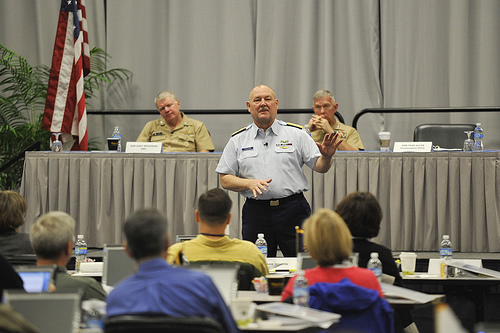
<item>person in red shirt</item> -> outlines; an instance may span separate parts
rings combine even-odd
[[[318,263],[317,267],[305,270],[305,275],[310,286],[320,282],[336,283],[347,277],[354,284],[370,289],[376,290],[382,298],[384,297],[381,287],[374,273],[368,269],[354,266],[349,260],[352,250],[352,237],[349,229],[340,215],[329,209],[320,209],[303,223],[304,236],[304,244],[312,258]],[[296,276],[292,276],[287,283],[282,293],[281,300],[284,301],[293,295],[293,287]]]

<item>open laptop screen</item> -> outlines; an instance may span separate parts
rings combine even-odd
[[[4,292],[4,302],[9,305],[22,315],[27,320],[40,330],[41,333],[78,333],[81,314],[80,305],[82,296],[78,293],[23,293],[6,290]]]
[[[30,293],[35,292],[47,292],[51,283],[53,283],[54,272],[56,267],[54,266],[19,266],[15,268],[23,281],[23,284],[25,291]]]
[[[133,274],[135,267],[135,263],[133,259],[129,257],[125,251],[124,247],[120,245],[105,245],[103,251],[104,251],[103,266],[103,275],[102,280],[103,284],[114,287],[119,282],[125,278]]]

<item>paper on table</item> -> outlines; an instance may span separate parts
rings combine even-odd
[[[427,303],[435,299],[435,295],[430,295],[420,292],[405,288],[397,286],[384,283],[381,283],[382,290],[386,297],[397,298],[402,298],[414,301],[423,304]]]

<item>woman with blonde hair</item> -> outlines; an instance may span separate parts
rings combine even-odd
[[[24,217],[27,210],[27,202],[21,195],[13,191],[0,191],[0,253],[6,257],[22,254],[32,254],[34,253],[27,233],[23,233],[19,232],[24,222]]]
[[[352,237],[349,229],[340,215],[329,209],[320,209],[306,220],[303,225],[304,235],[304,244],[312,258],[317,262],[318,266],[311,269],[305,269],[305,275],[310,286],[320,282],[335,283],[339,282],[347,277],[352,283],[362,287],[376,290],[382,298],[383,294],[379,283],[375,275],[370,270],[352,265],[349,260],[352,250]],[[282,293],[282,301],[292,296],[293,292],[293,287],[296,276],[290,278]]]

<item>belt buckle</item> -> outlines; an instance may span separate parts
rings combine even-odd
[[[279,206],[279,200],[271,200],[270,202],[270,206],[272,207]]]

